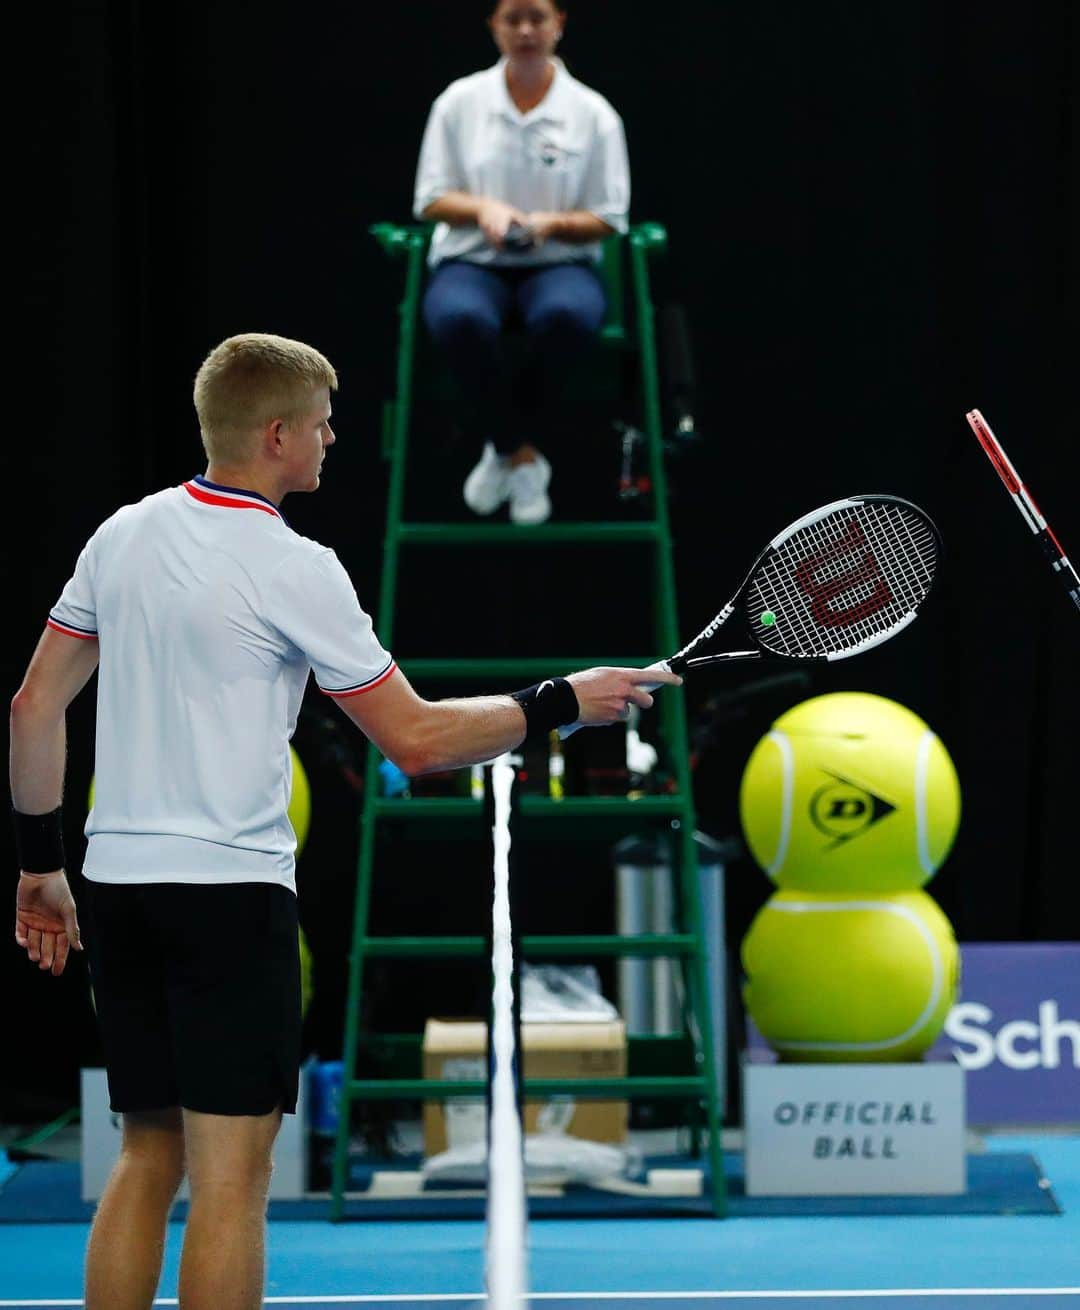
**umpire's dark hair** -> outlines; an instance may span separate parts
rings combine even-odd
[[[488,0],[485,7],[488,17],[493,16],[502,0]],[[568,6],[568,0],[551,0],[553,6],[558,12],[566,14]]]

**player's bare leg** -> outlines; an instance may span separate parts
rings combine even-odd
[[[160,1279],[168,1215],[184,1173],[183,1125],[179,1108],[124,1114],[121,1152],[99,1203],[91,1229],[87,1251],[85,1303],[87,1310],[146,1310],[151,1306]]]
[[[180,1310],[260,1310],[265,1278],[265,1233],[272,1147],[281,1122],[280,1110],[265,1116],[223,1116],[184,1111],[188,1174],[192,1198],[183,1243],[179,1283]]]

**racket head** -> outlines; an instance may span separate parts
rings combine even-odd
[[[739,600],[751,638],[767,654],[785,659],[834,661],[857,655],[891,638],[911,623],[931,592],[942,557],[942,541],[935,524],[921,508],[899,497],[883,494],[858,494],[827,504],[798,519],[774,537],[755,562],[740,589]]]
[[[966,414],[966,419],[988,458],[1004,484],[1014,496],[1021,492],[1022,486],[1019,476],[984,417],[978,409],[973,409]]]

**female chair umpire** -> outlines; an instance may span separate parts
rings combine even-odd
[[[489,6],[489,28],[502,58],[491,68],[454,81],[433,103],[422,142],[415,184],[414,216],[436,222],[429,254],[431,270],[422,308],[426,326],[461,384],[473,411],[469,419],[483,445],[481,457],[464,483],[464,501],[474,513],[487,516],[507,502],[512,523],[539,524],[550,516],[550,464],[537,446],[556,439],[568,398],[563,381],[569,361],[593,344],[605,314],[605,294],[596,267],[604,237],[627,230],[630,182],[622,119],[604,97],[572,76],[555,54],[566,23],[566,6],[558,0],[500,0]],[[511,380],[499,348],[505,323],[517,317],[528,341],[526,366]]]

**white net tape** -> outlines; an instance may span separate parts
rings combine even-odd
[[[491,771],[494,800],[494,881],[492,951],[493,995],[492,1046],[493,1056],[487,1202],[486,1277],[489,1310],[520,1310],[527,1286],[526,1237],[527,1210],[524,1175],[522,1129],[518,1111],[514,1072],[516,1040],[513,1017],[513,952],[509,892],[510,810],[515,773],[507,755],[495,760]]]

